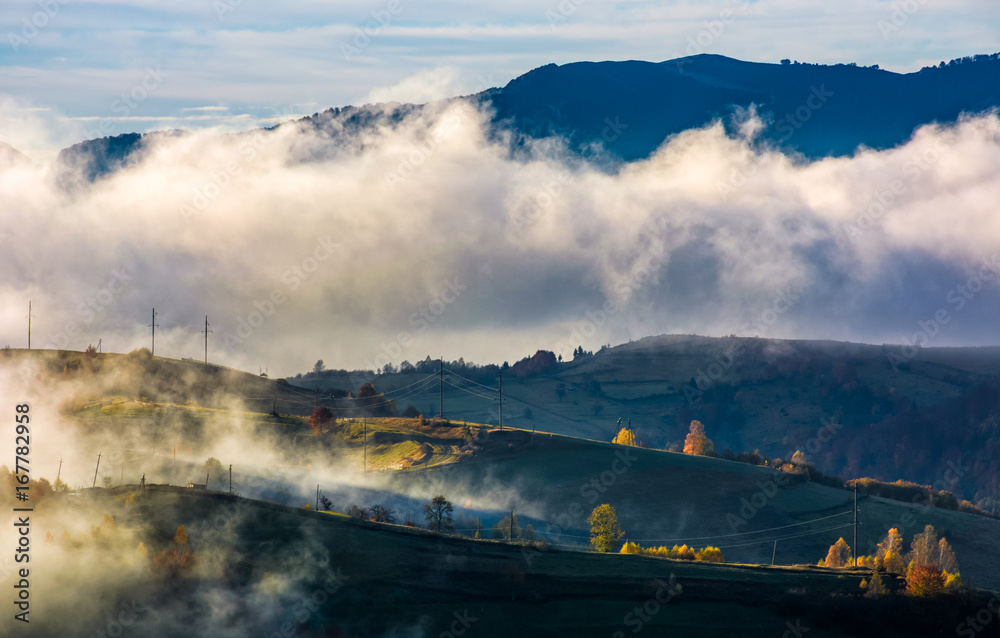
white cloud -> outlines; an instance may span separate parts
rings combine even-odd
[[[392,86],[373,89],[363,102],[373,104],[379,103],[394,102],[420,104],[452,97],[458,94],[461,90],[457,81],[458,74],[456,68],[446,67],[440,67],[421,71]]]
[[[898,341],[917,320],[948,304],[944,297],[979,260],[1000,251],[1000,232],[993,205],[1000,195],[1000,120],[991,115],[948,128],[925,128],[901,148],[803,164],[725,135],[720,125],[684,132],[651,157],[612,174],[588,165],[568,164],[558,142],[539,143],[521,160],[483,131],[484,116],[461,103],[437,106],[400,123],[344,138],[336,148],[323,136],[288,125],[271,135],[227,136],[193,135],[162,139],[148,150],[142,162],[70,197],[53,188],[50,168],[22,168],[0,173],[0,200],[4,201],[1,307],[21,308],[29,298],[36,303],[35,339],[79,349],[102,338],[107,351],[127,351],[148,343],[149,308],[159,311],[158,354],[201,357],[201,322],[208,313],[215,328],[209,358],[246,369],[268,367],[277,375],[306,370],[318,357],[337,367],[357,367],[385,352],[414,361],[428,355],[496,362],[529,354],[512,348],[556,346],[611,299],[619,305],[585,340],[587,348],[661,332],[740,333]],[[979,299],[939,337],[939,344],[988,339],[997,287],[989,283]],[[803,299],[778,322],[748,330],[745,325],[791,285]],[[122,268],[133,279],[91,314],[86,307]],[[18,345],[22,339],[21,310],[1,319],[0,342]],[[898,181],[901,187],[884,213],[872,203]],[[23,113],[26,129],[46,134],[37,114]],[[726,198],[719,189],[736,175],[746,176]],[[846,223],[864,227],[856,237],[845,231]],[[914,157],[926,165],[915,172]]]

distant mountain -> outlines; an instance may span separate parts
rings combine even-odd
[[[577,151],[596,141],[627,161],[647,157],[669,136],[731,115],[738,109],[756,105],[759,113],[772,119],[763,137],[811,158],[849,154],[862,145],[880,150],[905,142],[918,126],[932,122],[953,122],[963,113],[976,113],[1000,106],[1000,59],[991,55],[907,74],[851,65],[771,64],[745,62],[717,55],[701,55],[658,63],[635,61],[547,65],[523,75],[487,98],[495,106],[497,122],[509,120],[515,129],[531,137],[563,134]]]
[[[954,122],[964,113],[980,113],[1000,106],[1000,55],[982,55],[904,75],[856,65],[772,64],[746,62],[716,55],[700,55],[662,62],[584,62],[540,67],[513,80],[504,86],[461,98],[494,109],[493,122],[496,132],[514,130],[514,143],[555,135],[566,137],[572,151],[588,156],[601,148],[610,162],[638,160],[647,157],[671,135],[720,120],[733,130],[734,116],[754,106],[768,124],[761,137],[785,150],[813,158],[851,154],[860,146],[883,150],[904,143],[918,126],[934,122]],[[394,103],[330,109],[288,124],[313,129],[329,146],[310,144],[298,160],[313,161],[356,148],[357,133],[381,126],[392,126],[430,106]],[[133,133],[82,142],[60,152],[57,162],[64,177],[76,175],[89,182],[129,164],[147,137]]]
[[[19,165],[30,164],[31,160],[26,156],[14,148],[3,142],[0,142],[0,172]]]

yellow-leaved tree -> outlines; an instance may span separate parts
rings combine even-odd
[[[185,528],[183,524],[178,526],[175,534],[174,541],[177,545],[188,545],[188,536]]]
[[[608,552],[613,550],[624,534],[618,522],[616,510],[608,504],[602,504],[594,509],[588,518],[588,522],[591,526],[590,543],[598,552]]]
[[[611,443],[622,445],[635,446],[636,444],[634,434],[632,430],[623,427],[614,438]]]

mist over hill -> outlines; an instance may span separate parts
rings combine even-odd
[[[18,165],[0,173],[6,240],[0,263],[14,283],[0,294],[6,308],[35,303],[35,337],[47,347],[81,350],[102,340],[107,350],[127,352],[147,343],[150,309],[158,311],[157,353],[177,358],[203,357],[205,315],[211,320],[210,360],[234,367],[290,375],[321,358],[339,369],[387,356],[394,365],[427,354],[499,363],[511,353],[550,349],[567,359],[574,350],[668,333],[832,339],[941,346],[995,344],[1000,246],[994,203],[1000,195],[1000,121],[991,107],[997,61],[991,56],[902,76],[853,66],[760,65],[698,55],[675,63],[583,63],[538,69],[498,90],[421,105],[386,104],[334,109],[274,127],[230,135],[171,131],[90,141],[66,150],[54,166]],[[901,114],[893,143],[879,123],[885,110]],[[20,319],[10,316],[3,342],[21,346]],[[801,126],[784,142],[780,121],[789,108]],[[894,87],[880,103],[861,97],[876,84]],[[835,135],[852,154],[822,144],[823,135]]]
[[[497,136],[512,133],[511,148],[514,152],[532,139],[563,137],[573,153],[612,162],[646,159],[670,136],[720,120],[736,132],[752,107],[762,118],[764,127],[759,140],[810,159],[851,154],[861,148],[886,150],[906,142],[921,124],[955,122],[962,114],[977,114],[1000,106],[1000,59],[995,55],[979,55],[905,74],[851,64],[826,65],[793,63],[777,64],[746,62],[718,55],[703,54],[661,62],[584,62],[538,67],[503,86],[460,99],[492,110],[491,123]],[[314,161],[357,147],[355,140],[360,133],[397,126],[406,117],[420,112],[424,107],[410,104],[380,104],[327,109],[292,124],[310,128],[325,140],[302,159]],[[133,133],[86,141],[63,150],[55,161],[69,172],[78,172],[88,181],[122,168],[143,147],[143,136]]]

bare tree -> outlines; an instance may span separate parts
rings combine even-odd
[[[442,495],[433,498],[432,501],[424,506],[425,515],[428,525],[431,530],[440,532],[450,530],[454,528],[454,524],[452,516],[453,510],[453,504]]]

